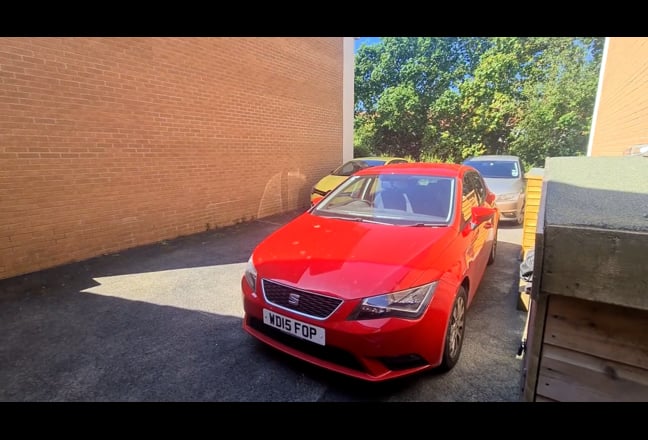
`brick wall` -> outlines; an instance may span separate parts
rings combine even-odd
[[[342,74],[343,38],[78,38],[0,38],[0,279],[23,274],[124,249],[308,206],[309,187],[342,161]]]
[[[640,144],[648,144],[648,38],[622,37],[609,38],[606,62],[602,82],[592,140],[591,151],[591,156],[620,156],[627,148]]]

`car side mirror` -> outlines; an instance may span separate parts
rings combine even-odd
[[[470,221],[466,222],[464,228],[463,226],[462,235],[465,236],[476,229],[480,225],[483,223],[488,222],[493,218],[497,211],[495,208],[481,207],[473,207],[471,211],[471,217]],[[486,227],[488,228],[492,227],[492,223],[487,223]]]
[[[479,206],[480,207],[472,207],[472,223],[475,227],[485,222],[492,220],[492,219],[496,212],[496,209],[492,208]]]

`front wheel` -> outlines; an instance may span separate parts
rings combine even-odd
[[[446,332],[443,357],[442,362],[438,368],[439,371],[446,372],[452,369],[456,364],[460,356],[464,337],[467,294],[465,289],[462,285],[457,293],[450,315],[448,327]]]
[[[522,225],[524,222],[524,218],[525,206],[523,205],[521,209],[517,212],[515,222],[518,225]]]

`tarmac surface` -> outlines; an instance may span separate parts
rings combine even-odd
[[[522,227],[500,225],[497,260],[489,267],[467,316],[465,342],[458,365],[447,374],[427,373],[385,383],[364,383],[322,370],[289,357],[259,343],[242,330],[241,277],[250,254],[258,241],[300,213],[292,212],[150,245],[0,281],[0,402],[448,402],[520,402],[522,361],[516,357],[527,313],[516,308]]]

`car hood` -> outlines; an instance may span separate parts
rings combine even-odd
[[[489,189],[494,193],[498,195],[508,193],[515,193],[522,192],[523,188],[523,183],[520,179],[498,178],[484,178],[485,181]]]
[[[341,183],[349,177],[347,176],[338,176],[328,175],[321,179],[314,187],[315,188],[322,191],[329,191],[335,188]]]
[[[423,284],[438,279],[451,263],[441,256],[457,231],[452,227],[411,227],[384,225],[320,217],[305,213],[268,236],[255,250],[253,260],[259,276],[301,289],[351,299],[396,291]]]

